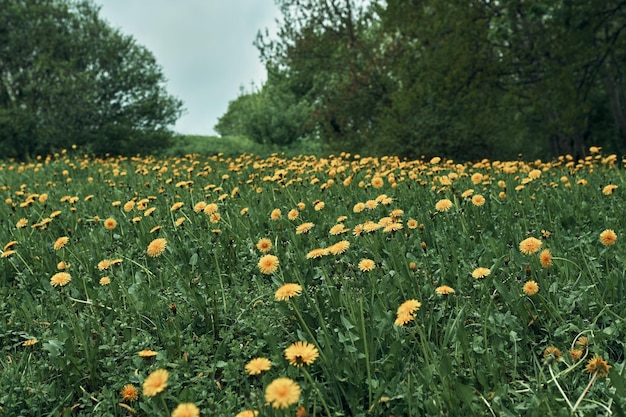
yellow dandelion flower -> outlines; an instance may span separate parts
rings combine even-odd
[[[533,280],[529,280],[531,281],[528,281],[524,284],[523,289],[524,294],[528,296],[532,296],[538,293],[539,289],[539,285]]]
[[[10,258],[14,253],[15,255],[15,250],[5,250],[0,254],[0,258]]]
[[[135,204],[135,201],[131,201],[133,200],[127,202],[123,205],[123,209],[125,212],[129,212],[134,208]]]
[[[576,361],[580,360],[584,353],[584,350],[579,348],[575,349],[571,349],[569,352],[570,355],[573,360]]]
[[[269,371],[272,366],[272,361],[266,358],[254,358],[246,364],[245,369],[248,375],[258,375],[265,371]]]
[[[137,355],[140,357],[146,358],[153,357],[159,354],[157,353],[159,352],[155,351],[146,349],[146,350],[139,351]]]
[[[14,240],[13,240],[4,245],[4,246],[3,250],[5,251],[13,249],[13,248],[18,242]]]
[[[549,249],[545,249],[540,253],[539,258],[541,265],[545,268],[547,268],[553,265],[553,256],[550,250]]]
[[[64,247],[69,241],[69,237],[65,236],[61,236],[63,237],[59,237],[55,242],[53,246],[54,250],[57,251]]]
[[[310,222],[306,222],[306,223],[301,224],[296,227],[296,234],[302,234],[307,233],[315,226],[314,223]]]
[[[361,202],[354,204],[353,211],[354,213],[358,213],[362,212],[365,208],[365,204]]]
[[[384,183],[384,181],[381,177],[377,176],[374,176],[371,181],[371,183],[372,187],[376,188],[380,188],[383,187]]]
[[[455,291],[452,287],[445,285],[441,286],[440,286],[435,289],[435,292],[440,295],[447,295],[455,293]]]
[[[306,256],[307,259],[317,259],[322,257],[328,254],[328,249],[324,248],[317,248],[308,252]]]
[[[29,340],[25,340],[22,344],[23,347],[29,347],[34,345],[38,343],[38,340],[36,339],[27,339]]]
[[[282,409],[287,408],[299,400],[301,393],[300,386],[294,381],[285,377],[274,379],[266,388],[265,391],[265,399],[267,403],[271,404],[272,407],[276,409],[280,408]]]
[[[286,348],[284,353],[285,357],[291,365],[297,366],[310,365],[319,357],[319,353],[317,349],[314,345],[309,343],[305,341],[299,341],[292,344]]]
[[[555,360],[553,361],[557,362],[561,359],[562,355],[562,351],[554,346],[549,346],[544,350],[543,355],[544,359]]]
[[[375,209],[377,207],[379,203],[375,200],[369,200],[365,202],[364,205],[366,209],[371,210]]]
[[[64,261],[60,261],[57,265],[57,269],[60,270],[62,270],[69,269],[71,265],[68,262]]]
[[[28,220],[25,218],[20,218],[16,224],[16,228],[23,228],[27,226],[28,224]]]
[[[295,209],[293,209],[289,211],[287,216],[289,220],[294,220],[298,217],[299,213],[299,211]]]
[[[127,402],[136,401],[138,398],[139,391],[138,390],[135,386],[131,384],[126,384],[128,385],[124,385],[120,392],[121,401],[123,402]]]
[[[182,225],[186,220],[186,218],[184,217],[180,217],[175,220],[175,226],[178,227]]]
[[[257,410],[243,410],[234,417],[256,417],[259,413]]]
[[[103,224],[105,229],[110,231],[115,229],[117,226],[117,221],[113,218],[110,217],[105,220]]]
[[[407,222],[407,227],[410,229],[416,229],[418,227],[418,223],[417,220],[413,219],[409,219]]]
[[[50,284],[54,287],[67,285],[71,280],[71,276],[69,273],[65,272],[58,272],[52,276],[50,280]]]
[[[341,223],[335,225],[329,230],[329,234],[332,235],[337,235],[349,232],[349,229],[345,227],[345,225]]]
[[[608,365],[608,362],[598,355],[596,355],[591,359],[589,360],[586,366],[586,372],[590,373],[590,374],[594,373],[598,373],[600,376],[605,377],[607,376],[609,371],[613,366]]]
[[[111,265],[111,261],[106,259],[101,261],[97,264],[98,269],[101,271],[107,270]]]
[[[240,215],[244,216],[245,215],[248,213],[249,209],[248,207],[245,207],[240,210]]]
[[[278,268],[279,264],[279,260],[276,256],[267,254],[261,257],[258,263],[258,267],[261,273],[268,275],[274,273]]]
[[[361,260],[358,264],[358,268],[363,272],[367,272],[371,271],[376,268],[375,267],[376,265],[374,261],[366,258]]]
[[[617,235],[614,230],[610,229],[607,229],[600,233],[600,240],[602,244],[602,245],[607,246],[613,245],[615,244],[617,239]]]
[[[579,346],[584,347],[586,348],[589,344],[589,339],[585,336],[581,336],[576,340],[575,345]]]
[[[110,284],[110,282],[111,282],[109,277],[102,277],[101,279],[100,277],[99,283],[101,286],[105,286]]]
[[[452,208],[453,204],[451,200],[447,199],[441,199],[436,203],[435,208],[437,211],[442,212],[446,212]]]
[[[350,246],[349,242],[345,240],[342,240],[328,247],[327,249],[330,254],[336,255],[345,253]]]
[[[471,180],[474,185],[480,184],[483,180],[483,174],[477,172],[473,174],[472,173]]]
[[[478,279],[484,278],[490,275],[491,271],[489,268],[481,267],[477,267],[479,268],[474,269],[471,275],[472,275],[473,278]]]
[[[270,219],[274,221],[279,220],[282,214],[282,213],[280,209],[274,209],[270,214]]]
[[[176,202],[170,207],[170,211],[176,211],[180,209],[184,206],[184,202]]]
[[[473,195],[474,191],[473,189],[468,189],[462,193],[461,196],[463,198],[467,198]]]
[[[542,241],[533,237],[530,237],[520,242],[519,247],[520,251],[525,254],[531,254],[535,253],[539,251],[542,245]]]
[[[473,205],[477,206],[479,207],[484,205],[486,200],[485,199],[482,195],[478,194],[477,194],[473,196],[471,200]]]
[[[171,412],[171,417],[200,417],[200,411],[198,407],[193,403],[181,403]]]
[[[144,217],[147,217],[153,214],[156,210],[155,206],[144,211]]]
[[[157,238],[152,241],[148,246],[146,252],[148,256],[153,257],[157,257],[161,256],[164,252],[167,246],[167,240],[164,238]]]
[[[265,253],[269,252],[273,246],[271,240],[267,238],[261,238],[257,243],[255,246],[260,252]]]
[[[147,376],[143,383],[143,395],[148,397],[152,397],[165,390],[169,376],[168,370],[163,369],[158,369],[153,372]]]
[[[278,288],[275,294],[275,299],[278,301],[285,301],[293,297],[301,295],[302,290],[302,286],[296,283],[287,283]]]
[[[608,186],[603,187],[602,192],[605,195],[610,195],[614,193],[614,192],[618,187],[619,186],[612,184],[606,185]]]
[[[414,320],[414,313],[420,309],[421,303],[417,300],[413,299],[409,299],[404,302],[398,307],[397,312],[397,317],[394,324],[398,326],[402,326]]]
[[[325,203],[321,201],[319,201],[314,204],[314,210],[316,211],[320,211],[324,209],[325,205]]]
[[[203,209],[204,214],[209,215],[210,215],[217,212],[218,210],[218,205],[215,203],[208,203],[210,204],[206,204]]]

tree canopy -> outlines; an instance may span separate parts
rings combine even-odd
[[[143,153],[167,145],[172,135],[168,127],[176,121],[182,110],[182,102],[166,93],[164,76],[152,53],[99,17],[99,8],[87,0],[0,0],[0,123],[0,155],[21,157],[35,153],[44,153],[77,144],[94,153]]]
[[[283,16],[277,36],[259,34],[256,44],[271,76],[261,89],[271,96],[273,91],[278,91],[300,106],[299,133],[345,150],[375,153],[392,153],[410,157],[436,155],[466,159],[516,157],[519,152],[530,158],[564,154],[583,155],[589,145],[599,145],[615,152],[626,152],[626,3],[618,0],[514,0],[503,2],[481,0],[276,0]],[[260,109],[271,120],[274,109],[270,106]],[[235,117],[237,110],[231,107],[229,117]]]

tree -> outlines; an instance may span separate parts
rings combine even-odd
[[[182,102],[166,93],[164,76],[153,55],[135,42],[133,38],[122,34],[99,17],[99,8],[87,0],[1,0],[0,17],[0,147],[1,155],[22,157],[29,154],[47,152],[76,144],[96,153],[144,153],[166,145],[172,136],[168,129],[182,113]]]

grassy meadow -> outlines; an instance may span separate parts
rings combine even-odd
[[[461,164],[443,159],[408,161],[393,157],[369,158],[344,153],[327,157],[270,155],[149,157],[96,159],[69,151],[26,162],[0,161],[0,416],[506,416],[622,416],[626,414],[626,267],[624,199],[624,162],[593,147],[584,161],[565,157],[550,162],[488,161]]]

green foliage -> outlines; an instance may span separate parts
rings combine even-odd
[[[164,85],[165,79],[152,53],[140,46],[131,38],[112,28],[98,16],[98,8],[89,1],[62,1],[38,0],[30,2],[6,0],[0,12],[0,120],[0,150],[3,155],[18,157],[68,148],[73,144],[84,145],[85,149],[98,154],[111,153],[145,153],[167,146],[171,137],[168,126],[174,123],[181,111],[181,102],[167,94]]]
[[[256,43],[268,68],[282,75],[276,81],[292,93],[297,103],[308,103],[308,133],[321,139],[336,149],[364,154],[397,154],[408,157],[440,155],[460,160],[473,160],[484,157],[507,159],[521,153],[528,159],[566,154],[583,156],[589,143],[617,152],[626,151],[626,110],[623,105],[626,94],[626,81],[622,69],[626,63],[624,27],[626,6],[620,1],[601,2],[544,0],[539,2],[433,1],[410,0],[366,1],[347,0],[313,1],[277,0],[283,16],[277,39],[259,35]]]
[[[292,144],[303,137],[307,131],[306,123],[310,113],[310,106],[305,100],[298,101],[293,93],[287,87],[284,79],[279,79],[279,73],[271,73],[268,80],[258,92],[243,93],[235,100],[230,102],[226,113],[219,119],[215,129],[221,136],[245,136],[260,144],[267,144],[283,146]]]

